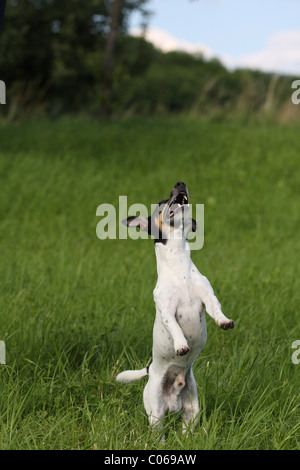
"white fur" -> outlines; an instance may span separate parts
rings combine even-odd
[[[117,375],[116,381],[124,383],[131,383],[131,382],[139,380],[147,376],[148,374],[147,368],[143,368],[145,369],[137,370],[131,370],[125,371]]]
[[[224,316],[219,303],[207,278],[200,274],[191,259],[189,246],[180,224],[173,232],[173,236],[165,243],[155,243],[158,277],[156,286],[154,290],[154,299],[156,306],[156,316],[153,332],[153,353],[152,362],[149,368],[149,379],[144,389],[143,398],[146,411],[151,425],[161,427],[161,421],[166,411],[177,411],[183,407],[184,430],[195,425],[199,411],[197,388],[192,369],[193,363],[205,345],[207,337],[205,310],[216,322],[222,329],[233,328],[233,322]],[[126,371],[118,375],[116,380],[126,383],[139,379],[147,375],[147,368],[139,371]]]

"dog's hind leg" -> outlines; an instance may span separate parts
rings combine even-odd
[[[163,397],[162,387],[160,382],[156,378],[152,376],[149,380],[145,387],[143,395],[143,399],[146,412],[148,416],[150,427],[155,431],[160,431],[163,425],[163,419],[166,411],[164,402]],[[161,443],[164,439],[162,436]]]
[[[193,431],[198,422],[199,416],[199,405],[197,387],[193,372],[191,367],[185,377],[186,384],[184,388],[181,393],[181,397],[183,409],[183,434],[189,431]]]

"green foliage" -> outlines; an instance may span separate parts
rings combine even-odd
[[[107,99],[103,88],[105,73],[105,51],[110,22],[112,0],[70,0],[66,2],[59,0],[10,0],[7,7],[5,24],[0,43],[0,78],[7,83],[7,105],[0,110],[10,118],[27,116],[35,112],[52,116],[73,112],[99,115],[101,106]],[[149,15],[147,0],[123,0],[116,43],[113,73],[110,79],[109,108],[113,115],[144,115],[178,113],[189,113],[198,115],[217,114],[222,115],[234,113],[240,115],[263,114],[284,120],[297,119],[299,112],[291,103],[291,77],[273,77],[269,74],[246,70],[228,71],[216,60],[206,61],[202,57],[189,55],[182,52],[163,53],[141,38],[128,36],[128,21],[132,12],[138,10],[146,22]]]
[[[134,112],[149,115],[156,113],[176,113],[189,112],[200,115],[209,114],[217,110],[223,111],[230,114],[235,112],[251,115],[264,112],[267,98],[273,79],[272,75],[246,70],[229,71],[216,60],[206,61],[202,58],[189,55],[182,52],[175,52],[164,54],[156,52],[156,56],[142,75],[131,81],[128,90],[128,94],[124,91],[122,108],[130,109]],[[272,91],[270,111],[276,112],[282,104],[290,99],[290,91],[291,79],[278,76],[276,80],[276,88]]]
[[[7,6],[5,21],[5,27],[1,36],[0,51],[0,69],[1,79],[7,83],[8,98],[11,108],[18,107],[17,113],[39,107],[52,115],[71,110],[84,110],[101,102],[101,82],[103,73],[105,44],[110,22],[110,13],[112,0],[72,0],[65,2],[58,0],[10,0]],[[144,7],[146,0],[123,0],[119,29],[121,34],[125,34],[129,14],[138,8],[145,16],[147,12]]]
[[[238,120],[216,121],[174,118],[131,119],[103,122],[87,119],[43,120],[1,125],[0,183],[1,187],[0,222],[0,339],[6,343],[8,365],[0,367],[1,392],[0,397],[0,449],[300,449],[299,365],[292,364],[292,342],[300,338],[299,321],[299,222],[299,199],[295,196],[299,187],[299,127],[248,123],[245,127]],[[200,401],[200,422],[193,435],[182,437],[180,413],[171,416],[165,421],[166,443],[163,447],[149,428],[142,403],[143,381],[126,386],[115,382],[116,374],[126,368],[143,368],[151,357],[152,333],[155,312],[152,292],[157,278],[153,240],[99,240],[96,236],[96,207],[105,202],[118,206],[118,196],[127,194],[129,205],[140,201],[148,207],[164,198],[177,180],[184,180],[189,188],[192,204],[205,203],[205,242],[202,250],[192,252],[192,258],[202,273],[208,276],[222,305],[224,313],[235,320],[235,330],[222,331],[207,317],[208,342],[194,366]]]

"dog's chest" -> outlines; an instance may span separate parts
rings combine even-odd
[[[204,307],[200,299],[196,294],[196,290],[192,284],[181,287],[180,292],[178,304],[176,312],[176,319],[182,330],[187,340],[190,341],[194,338],[198,338],[205,327]]]
[[[202,312],[203,305],[199,298],[188,295],[185,291],[179,299],[176,314],[176,318],[178,323],[183,327],[188,325],[191,323],[195,324],[195,323],[199,317],[201,310]]]

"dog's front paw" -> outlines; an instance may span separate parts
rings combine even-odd
[[[178,356],[182,356],[186,355],[189,351],[189,347],[186,345],[181,347],[180,347],[176,349],[176,355]]]
[[[227,321],[222,321],[219,325],[221,329],[226,330],[235,328],[234,327],[234,321],[232,320],[225,320]]]

